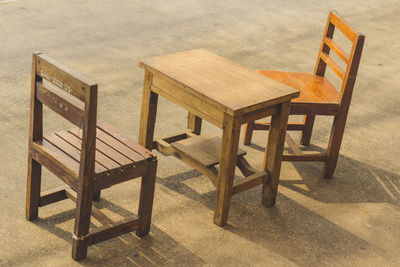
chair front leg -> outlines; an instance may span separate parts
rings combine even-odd
[[[38,211],[40,200],[41,178],[41,165],[36,161],[32,157],[29,152],[28,161],[27,187],[26,196],[26,219],[30,221],[37,219],[38,215]]]
[[[77,195],[76,206],[74,231],[73,235],[72,256],[73,260],[78,260],[86,258],[87,254],[88,242],[88,237],[90,225],[91,212],[92,208],[93,190],[84,190],[86,189],[81,187]]]
[[[136,232],[136,236],[142,237],[148,234],[150,230],[153,203],[155,186],[156,175],[157,169],[157,160],[150,162],[148,169],[147,174],[142,177],[138,214],[139,220],[139,228]]]

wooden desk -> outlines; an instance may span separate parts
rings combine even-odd
[[[214,223],[221,226],[226,224],[227,220],[231,196],[263,183],[262,203],[267,207],[274,206],[276,197],[284,143],[291,99],[299,95],[298,91],[205,50],[199,49],[141,60],[138,65],[145,70],[139,138],[139,143],[149,149],[156,149],[165,155],[174,155],[209,177],[217,189],[215,202]],[[245,151],[238,149],[238,145],[241,125],[268,116],[272,116],[268,140],[268,147],[264,163],[264,170],[260,171],[251,167],[244,157]],[[158,94],[189,111],[188,131],[153,141],[154,127],[156,115]],[[200,135],[202,119],[206,120],[223,130],[222,138],[205,135]],[[245,178],[234,183],[235,165],[238,166]],[[219,168],[214,167],[219,164]]]

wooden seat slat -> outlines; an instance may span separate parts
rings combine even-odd
[[[58,148],[52,144],[52,143],[45,139],[43,139],[43,140],[39,142],[35,142],[35,144],[45,151],[61,163],[70,170],[74,172],[76,176],[78,175],[79,171],[79,162],[76,161],[63,151]]]
[[[122,143],[118,140],[113,137],[112,135],[108,134],[98,127],[97,130],[97,139],[98,139],[105,143],[109,146],[116,150],[120,153],[127,157],[134,162],[139,162],[145,159],[141,154],[129,147]]]
[[[60,150],[62,151],[70,157],[77,161],[79,164],[81,155],[80,150],[57,135],[55,134],[51,134],[53,135],[46,136],[45,139]],[[107,169],[107,168],[98,162],[96,160],[95,165],[95,173],[100,173],[108,170]]]
[[[116,168],[120,168],[118,167],[122,166],[104,154],[96,148],[95,155],[95,160],[109,170]],[[67,131],[60,131],[62,132],[57,132],[56,135],[57,135],[78,149],[80,149],[82,140]]]
[[[130,164],[134,162],[129,158],[104,142],[97,137],[96,140],[96,150],[100,151],[100,152],[119,164],[122,165]],[[68,132],[80,139],[82,139],[82,132],[78,130],[80,129],[74,128],[76,129],[72,129],[68,130]]]
[[[99,122],[97,125],[98,131],[97,131],[99,139],[110,141],[110,145],[115,146],[117,150],[126,152],[125,156],[131,157],[132,160],[138,161],[139,159],[135,154],[139,154],[143,158],[145,159],[153,157],[153,154],[148,150],[117,130],[106,122]],[[134,152],[134,153],[127,151],[124,146],[120,146],[120,144],[127,146],[130,150]],[[110,139],[105,136],[110,135],[114,140]],[[115,142],[115,140],[119,142]]]

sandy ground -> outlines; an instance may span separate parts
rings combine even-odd
[[[273,1],[269,0],[231,1],[183,1],[130,1],[126,0],[88,1],[0,0],[0,179],[0,265],[8,266],[143,265],[159,265],[302,266],[400,266],[400,134],[400,108],[399,55],[400,1]],[[160,156],[151,234],[141,240],[129,234],[90,247],[87,259],[78,263],[71,260],[71,233],[73,225],[74,204],[67,200],[40,209],[39,219],[32,223],[24,219],[28,137],[31,52],[40,50],[88,77],[99,84],[98,119],[107,121],[135,139],[138,133],[143,72],[137,65],[138,59],[191,49],[204,48],[252,69],[273,69],[311,72],[314,66],[329,9],[336,9],[357,29],[367,36],[337,169],[331,180],[321,179],[322,163],[283,163],[277,205],[268,209],[261,205],[261,188],[257,187],[233,197],[227,227],[221,228],[212,223],[215,190],[207,178],[174,158]],[[136,212],[139,181],[135,180],[104,191],[97,206],[116,219]],[[186,127],[186,111],[160,98],[155,136],[177,132]],[[256,132],[253,145],[244,148],[254,166],[261,168],[267,132]],[[311,143],[318,149],[325,147],[329,134],[331,118],[318,117]],[[58,115],[45,110],[45,133],[68,126]],[[47,171],[43,171],[43,191],[63,184]],[[220,130],[205,122],[204,131],[221,134]]]

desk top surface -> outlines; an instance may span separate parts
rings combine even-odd
[[[190,94],[197,96],[208,102],[212,102],[228,112],[234,114],[239,111],[244,112],[248,109],[263,108],[287,101],[298,96],[299,91],[244,67],[238,64],[203,49],[197,49],[144,59],[139,62],[139,66],[157,75],[160,75],[181,85],[182,90],[186,90]]]

